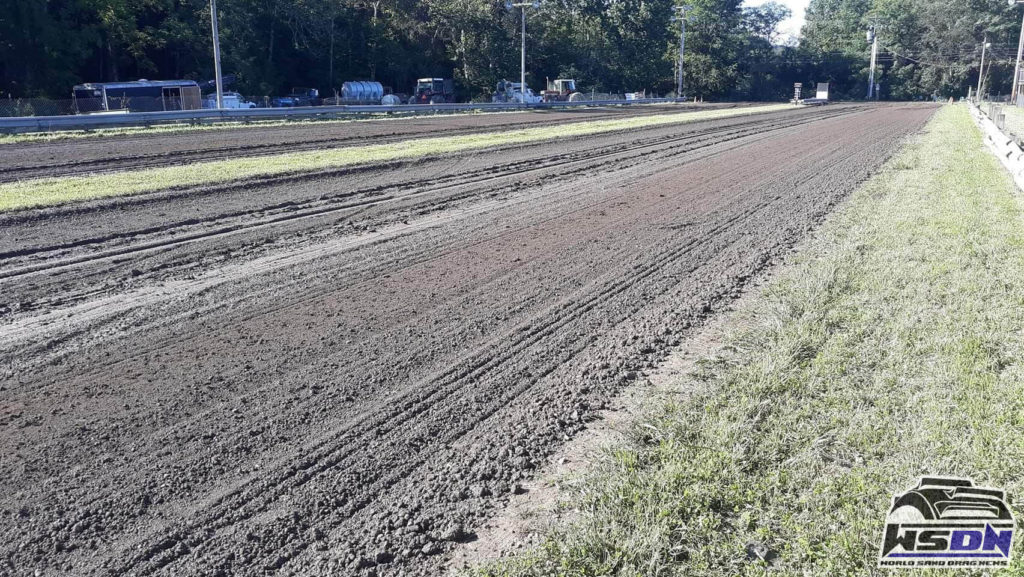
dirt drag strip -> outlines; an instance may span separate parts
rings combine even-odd
[[[446,115],[345,122],[302,123],[295,125],[247,126],[187,132],[162,132],[76,138],[0,145],[0,183],[31,178],[60,176],[183,164],[220,159],[274,154],[352,145],[378,144],[406,140],[412,137],[468,134],[677,112],[731,108],[741,104],[681,104],[590,108],[504,113]]]
[[[23,270],[0,281],[0,290],[10,297],[0,333],[0,542],[0,572],[84,575],[130,575],[397,574],[434,574],[448,552],[510,491],[614,394],[659,360],[680,336],[730,300],[750,277],[772,263],[930,117],[933,107],[830,108],[698,127],[682,126],[442,159],[380,171],[322,175],[303,180],[186,196],[172,194],[90,205],[90,213],[68,209],[27,212],[4,228],[2,271]],[[265,223],[290,203],[306,211],[343,196],[346,202],[376,196],[394,197],[297,219]],[[167,239],[229,224],[261,224],[176,244]],[[117,249],[121,254],[94,260],[89,254]],[[143,243],[160,241],[156,250],[135,250]]]
[[[108,286],[114,280],[137,282],[154,270],[162,280],[182,265],[192,265],[196,259],[229,252],[237,260],[239,251],[256,243],[283,242],[286,232],[320,231],[325,223],[348,226],[348,233],[364,231],[493,195],[509,187],[520,187],[542,179],[569,178],[613,165],[627,166],[651,156],[683,155],[702,149],[704,155],[742,139],[763,138],[772,131],[859,111],[859,107],[836,107],[831,109],[797,110],[639,130],[626,134],[611,133],[526,147],[518,146],[502,151],[500,163],[493,162],[497,154],[468,153],[404,163],[364,167],[265,179],[255,182],[108,199],[47,209],[0,214],[0,281],[12,280],[0,301],[0,312],[45,308],[47,299],[57,298],[66,305],[84,295],[95,296],[97,288],[89,276]],[[171,250],[189,242],[203,245],[186,250]],[[83,275],[76,265],[94,265]],[[158,263],[144,258],[159,252]],[[110,271],[102,261],[114,261]]]

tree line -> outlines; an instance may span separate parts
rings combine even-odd
[[[987,38],[991,45],[987,53],[982,87],[987,93],[1004,95],[1010,93],[1024,7],[1011,6],[1004,0],[812,0],[801,36],[801,51],[807,55],[809,65],[819,77],[830,79],[838,92],[847,96],[863,98],[866,93],[869,62],[868,46],[865,34],[869,26],[874,26],[879,40],[879,62],[876,77],[882,87],[882,97],[897,100],[911,100],[923,97],[956,97],[966,95],[968,87],[977,87],[983,41]]]
[[[1012,69],[1008,54],[1015,51],[1019,14],[1002,0],[812,0],[799,41],[782,42],[776,29],[790,13],[784,6],[771,2],[755,8],[742,6],[742,0],[689,0],[684,76],[687,95],[712,99],[782,100],[791,97],[794,83],[832,82],[835,95],[863,98],[867,75],[869,47],[864,36],[867,26],[876,25],[882,47],[878,76],[885,97],[899,99],[960,95],[976,80],[981,39],[988,35],[994,57],[988,86],[993,92],[1008,91]],[[281,95],[294,86],[316,87],[329,97],[347,80],[376,80],[398,92],[409,92],[418,77],[454,77],[462,99],[487,98],[499,79],[519,77],[520,10],[507,10],[503,0],[218,0],[223,71],[236,77],[231,89],[250,95]],[[213,79],[209,0],[8,0],[0,16],[0,96],[67,98],[76,83],[141,79]],[[528,84],[542,89],[545,78],[569,77],[586,91],[673,93],[678,54],[679,23],[671,21],[678,0],[545,0],[539,9],[527,8]]]

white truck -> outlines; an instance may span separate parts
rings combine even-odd
[[[527,85],[524,95],[522,83],[518,82],[512,82],[504,80],[498,82],[496,91],[492,98],[492,102],[499,103],[505,103],[512,102],[530,104],[540,103],[542,100],[541,96],[537,95]]]
[[[222,96],[223,104],[223,109],[252,109],[257,107],[256,103],[246,101],[242,95],[236,92],[224,92]],[[204,96],[203,104],[203,108],[208,109],[217,109],[217,98],[215,93]]]

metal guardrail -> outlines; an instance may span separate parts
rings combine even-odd
[[[1001,105],[995,112],[991,107],[988,115],[982,107],[970,102],[969,106],[972,116],[980,129],[985,143],[994,154],[1011,174],[1019,190],[1024,190],[1024,149],[1012,136],[1005,133],[991,116],[993,111],[1002,116]]]
[[[240,121],[288,118],[306,119],[313,118],[327,118],[348,115],[397,113],[429,113],[471,111],[544,109],[687,102],[686,100],[662,98],[658,99],[589,101],[581,102],[557,102],[532,104],[504,103],[412,105],[385,106],[381,105],[352,105],[287,108],[196,110],[159,112],[113,113],[67,116],[53,116],[0,118],[0,133],[46,132],[64,130],[148,126],[170,123],[236,122]]]

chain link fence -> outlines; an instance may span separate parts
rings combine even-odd
[[[12,99],[0,99],[0,117],[47,116],[53,116],[73,114],[77,113],[73,99],[52,99],[38,98],[20,99],[10,98]]]

